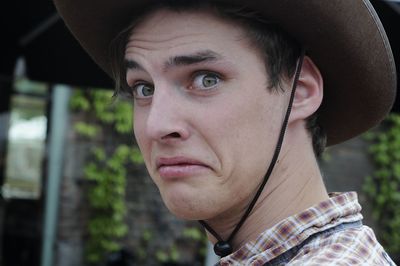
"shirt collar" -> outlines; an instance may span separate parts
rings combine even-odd
[[[244,264],[257,261],[264,263],[271,260],[290,249],[300,244],[313,234],[324,231],[337,225],[343,223],[358,221],[362,219],[361,211],[361,207],[358,201],[356,192],[349,192],[345,193],[329,193],[330,198],[298,214],[288,217],[262,233],[256,240],[248,242],[238,250],[230,255],[221,259],[220,265]]]

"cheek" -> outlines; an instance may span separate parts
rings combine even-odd
[[[136,114],[136,111],[134,111],[133,118],[133,128],[134,134],[136,141],[140,147],[143,140],[144,132],[144,125],[141,119],[141,117]]]
[[[255,156],[259,156],[263,154],[257,154],[257,150],[263,150],[272,144],[274,136],[278,134],[281,117],[282,115],[280,111],[269,107],[264,101],[256,99],[252,99],[252,101],[231,102],[221,108],[209,108],[205,117],[209,118],[202,124],[203,132],[207,139],[212,142],[211,145],[227,151],[221,151],[221,156],[227,155],[232,156],[236,154],[248,153],[247,156],[240,157],[243,158]],[[231,153],[227,154],[229,149]]]
[[[136,111],[133,117],[134,121],[133,126],[134,135],[137,143],[145,161],[146,165],[148,164],[150,158],[150,154],[149,145],[150,141],[146,134],[145,130],[146,121],[144,116],[139,114]]]
[[[227,183],[237,195],[247,194],[257,186],[265,173],[272,156],[278,137],[282,113],[280,109],[272,108],[268,103],[272,104],[274,101],[266,97],[254,98],[256,97],[248,98],[244,101],[228,101],[231,103],[216,110],[209,109],[207,117],[213,117],[208,122],[207,130],[203,131],[205,137],[221,162],[223,175],[221,181]],[[247,97],[241,97],[242,100]]]

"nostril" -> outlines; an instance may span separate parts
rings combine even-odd
[[[163,139],[168,138],[179,138],[182,136],[177,132],[173,132],[163,137]]]

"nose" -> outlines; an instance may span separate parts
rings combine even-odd
[[[184,140],[189,137],[189,131],[187,122],[185,118],[184,98],[179,95],[179,92],[174,91],[173,89],[164,88],[160,88],[155,90],[148,115],[146,125],[146,132],[148,136],[154,140],[162,142],[169,142],[173,141]]]

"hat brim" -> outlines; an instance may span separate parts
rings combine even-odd
[[[382,25],[372,5],[366,0],[272,0],[256,1],[224,0],[223,2],[248,6],[266,16],[269,20],[277,23],[305,46],[307,53],[313,60],[320,70],[324,80],[324,99],[320,109],[319,122],[327,134],[327,145],[337,144],[358,135],[379,123],[391,109],[395,98],[396,88],[396,74],[393,56],[388,40]],[[54,0],[56,6],[67,26],[82,46],[102,69],[111,76],[111,69],[108,55],[110,43],[120,31],[126,27],[133,19],[132,14],[137,12],[144,5],[155,1],[143,0],[139,1],[129,0]]]

